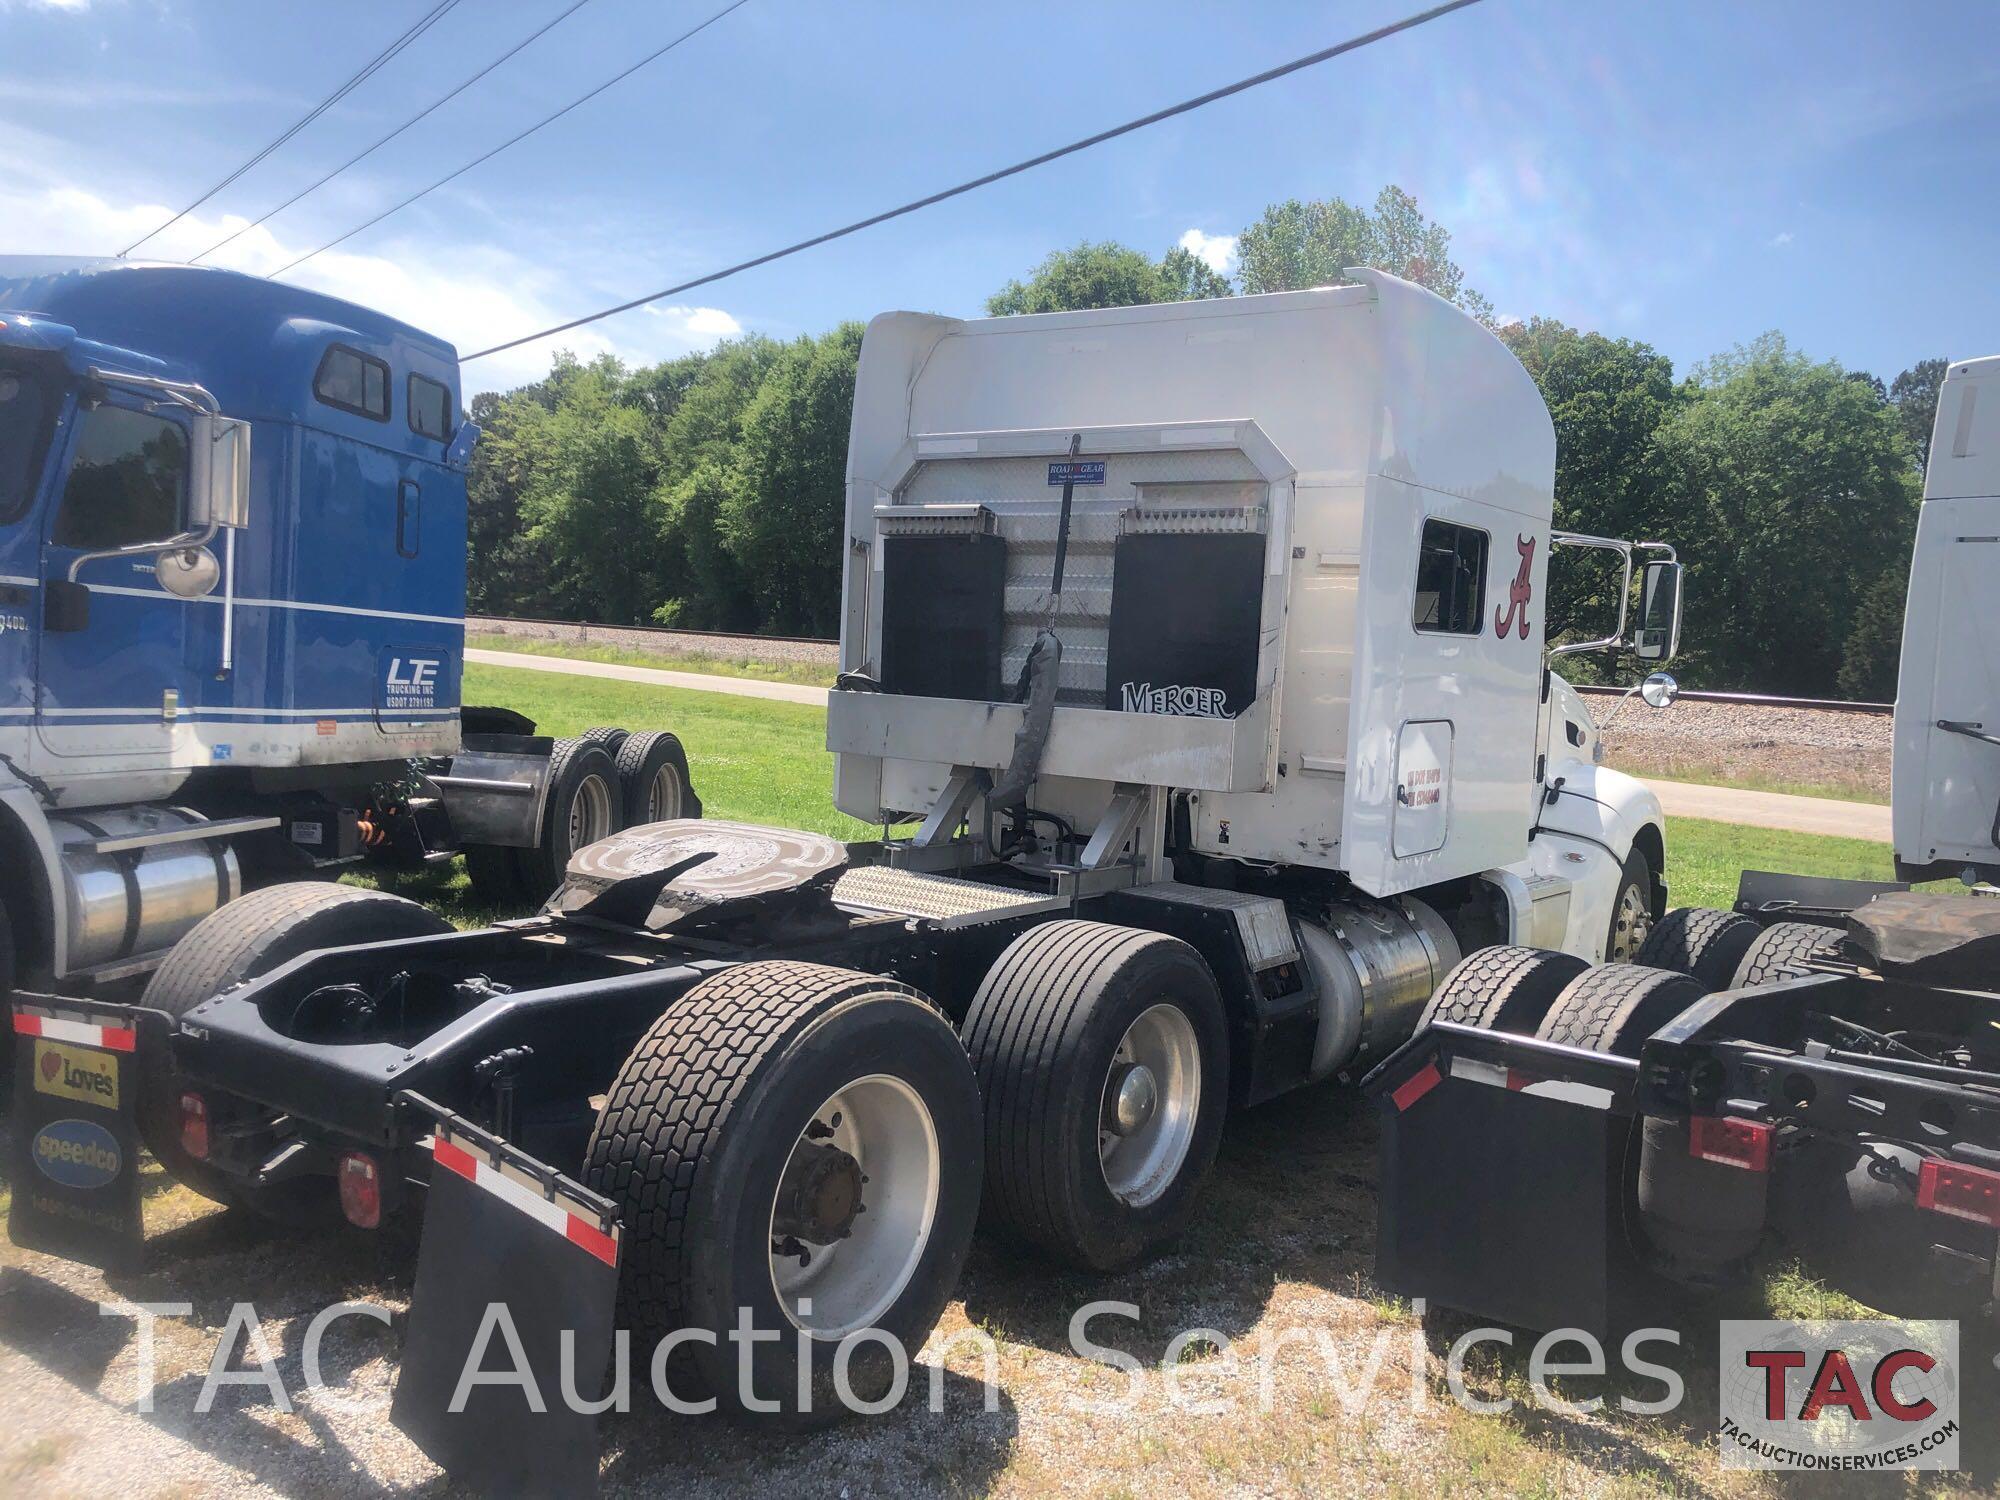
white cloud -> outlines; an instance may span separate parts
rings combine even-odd
[[[1772,248],[1783,248],[1793,244],[1795,237],[1792,231],[1787,230],[1779,233],[1768,242]]]
[[[1204,262],[1219,275],[1230,275],[1235,271],[1237,260],[1237,235],[1209,235],[1196,228],[1190,228],[1180,237],[1179,245]]]
[[[442,255],[435,246],[412,246],[403,254],[374,254],[331,249],[285,276],[285,282],[319,290],[402,319],[451,341],[462,351],[478,350],[575,316],[597,299],[563,278],[551,276],[501,249],[457,245]],[[567,349],[586,360],[607,352],[633,363],[651,362],[704,348],[743,331],[737,319],[722,309],[692,306],[649,307],[653,318],[621,321],[615,336],[592,325],[472,363],[464,368],[464,394],[511,387],[545,375],[556,350]],[[173,211],[160,203],[119,205],[72,186],[0,186],[0,253],[105,256],[166,221]],[[210,217],[197,213],[183,218],[142,247],[137,257],[182,261],[202,252],[247,222],[236,214]],[[258,274],[280,267],[312,247],[310,243],[285,242],[263,226],[245,232],[203,263]]]

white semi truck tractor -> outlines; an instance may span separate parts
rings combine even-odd
[[[1385,1129],[1378,1276],[1392,1290],[1522,1327],[1615,1329],[1655,1315],[1668,1288],[1710,1289],[1751,1275],[1764,1256],[1788,1257],[1870,1306],[1909,1317],[1990,1315],[2000,1297],[2000,867],[2000,398],[2000,357],[1951,364],[1942,387],[1912,559],[1895,711],[1892,820],[1896,871],[1902,882],[1957,881],[1960,890],[1745,872],[1734,911],[1684,909],[1667,914],[1631,966],[1579,975],[1552,1002],[1496,1015],[1443,991],[1437,1020],[1373,1074]]]
[[[1354,286],[1218,301],[972,322],[898,312],[873,321],[860,357],[840,547],[843,670],[827,708],[837,806],[884,829],[862,843],[712,821],[651,821],[581,849],[541,915],[484,931],[347,945],[261,965],[269,936],[325,896],[311,889],[222,907],[176,946],[137,1008],[19,997],[16,1027],[107,1058],[129,1086],[93,1123],[142,1141],[178,1176],[223,1199],[281,1215],[315,1194],[367,1228],[421,1196],[427,1219],[395,1416],[457,1472],[558,1489],[589,1480],[573,1412],[532,1413],[506,1393],[450,1404],[466,1345],[494,1301],[512,1306],[530,1362],[551,1370],[558,1328],[587,1330],[575,1369],[601,1367],[615,1320],[647,1340],[682,1332],[701,1385],[743,1416],[800,1409],[861,1331],[919,1347],[951,1293],[979,1214],[1061,1264],[1109,1269],[1165,1246],[1189,1222],[1228,1111],[1385,1059],[1415,1029],[1463,953],[1508,955],[1479,969],[1483,1005],[1545,1006],[1576,971],[1633,957],[1666,899],[1661,809],[1643,786],[1598,765],[1592,718],[1546,661],[1546,573],[1558,542],[1612,549],[1637,612],[1588,645],[1661,664],[1676,648],[1680,568],[1669,551],[1553,531],[1554,433],[1533,382],[1490,331],[1424,289],[1361,270]],[[14,1239],[105,1262],[144,1252],[129,1176],[14,1194]],[[729,1327],[741,1311],[760,1329],[756,1407],[738,1401]],[[26,1089],[15,1136],[33,1141],[53,1103]]]

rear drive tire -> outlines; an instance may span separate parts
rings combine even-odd
[[[585,730],[578,738],[593,743],[600,744],[615,757],[619,749],[630,735],[630,731],[618,726],[594,726]]]
[[[11,919],[4,903],[0,903],[0,1106],[10,1105],[14,1086],[16,1041],[14,1036],[11,1005],[16,974],[16,964]]]
[[[1532,1033],[1565,987],[1590,967],[1586,961],[1569,953],[1505,944],[1468,953],[1446,976],[1422,1012],[1417,1031],[1441,1021],[1524,1035]]]
[[[313,881],[268,886],[217,909],[181,938],[149,981],[140,1003],[178,1018],[219,993],[313,950],[450,932],[450,923],[414,901],[382,892]],[[145,1060],[135,1098],[135,1121],[141,1138],[170,1176],[208,1197],[270,1213],[280,1212],[289,1183],[273,1189],[257,1189],[187,1154],[180,1146],[180,1098],[184,1084],[168,1052]]]
[[[516,851],[524,898],[539,904],[562,884],[570,858],[579,850],[615,832],[623,825],[623,802],[614,758],[602,745],[580,738],[557,740],[551,750],[548,784],[537,847]]]
[[[1652,931],[1636,957],[1637,964],[1687,974],[1714,992],[1731,988],[1742,958],[1763,929],[1753,919],[1734,912],[1703,908],[1680,908],[1669,912]]]
[[[823,1425],[843,1414],[832,1377],[839,1343],[861,1328],[879,1329],[914,1359],[954,1290],[977,1220],[981,1178],[979,1100],[971,1069],[949,1023],[916,990],[876,976],[804,963],[756,961],[713,975],[672,1004],[637,1045],[613,1083],[590,1140],[583,1180],[620,1205],[626,1227],[620,1281],[620,1320],[647,1350],[676,1329],[707,1329],[715,1342],[685,1341],[669,1368],[669,1383],[699,1387],[737,1418],[792,1427]],[[850,1386],[864,1400],[878,1400],[893,1376],[888,1351],[873,1336],[851,1342]],[[754,1330],[783,1336],[748,1342],[754,1396],[780,1404],[773,1413],[744,1410],[737,1376],[739,1309],[748,1309]],[[799,1400],[801,1344],[811,1362],[809,1400]]]
[[[1808,973],[1810,960],[1837,954],[1843,937],[1838,929],[1806,922],[1781,922],[1765,928],[1747,948],[1735,973],[1732,988],[1747,988],[1772,984]]]
[[[1194,948],[1170,936],[1102,923],[1057,920],[1016,937],[981,982],[961,1031],[984,1097],[987,1215],[993,1223],[1071,1265],[1098,1270],[1117,1268],[1159,1249],[1184,1231],[1218,1146],[1229,1086],[1229,1041],[1225,1014],[1214,977]]]
[[[1644,1041],[1662,1026],[1705,997],[1708,991],[1690,976],[1631,964],[1595,966],[1569,983],[1534,1033],[1538,1039],[1626,1057],[1636,1057]]]
[[[701,817],[701,804],[693,794],[684,749],[676,736],[663,730],[630,735],[617,750],[616,767],[621,785],[626,826],[637,826],[687,817]]]

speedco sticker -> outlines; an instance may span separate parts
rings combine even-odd
[[[116,1180],[122,1168],[122,1156],[116,1139],[103,1127],[85,1120],[67,1119],[55,1121],[40,1129],[33,1142],[32,1154],[36,1167],[46,1177],[60,1185],[80,1189],[96,1189]]]
[[[112,1110],[119,1107],[118,1060],[110,1054],[70,1047],[58,1042],[39,1041],[35,1043],[34,1085],[38,1092],[69,1100],[96,1104]]]

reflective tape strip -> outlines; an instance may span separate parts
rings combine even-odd
[[[1551,1098],[1599,1110],[1608,1110],[1614,1101],[1613,1091],[1601,1087],[1567,1080],[1539,1077],[1500,1065],[1464,1057],[1454,1057],[1450,1064],[1452,1077],[1544,1098]]]
[[[1443,1080],[1434,1058],[1425,1063],[1424,1067],[1392,1091],[1391,1098],[1399,1113],[1407,1110]]]
[[[568,1211],[561,1203],[548,1200],[478,1156],[440,1135],[434,1138],[433,1153],[438,1164],[493,1194],[505,1203],[564,1236],[613,1268],[618,1264],[619,1235],[616,1227],[608,1234],[592,1222]]]
[[[18,1012],[14,1016],[14,1031],[22,1035],[121,1052],[134,1052],[136,1048],[136,1031],[131,1028],[109,1027],[64,1019],[49,1015]]]

